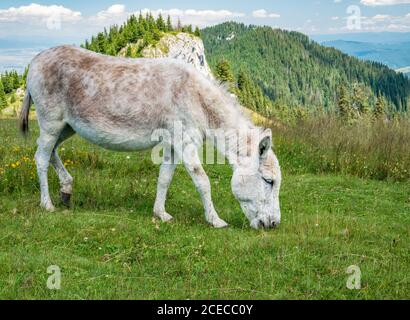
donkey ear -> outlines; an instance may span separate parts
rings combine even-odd
[[[272,133],[271,129],[267,129],[261,134],[260,138],[261,138],[259,145],[259,152],[260,158],[262,158],[266,157],[267,154],[270,149],[271,149],[272,145]]]

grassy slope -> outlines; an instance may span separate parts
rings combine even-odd
[[[201,203],[191,181],[183,169],[179,168],[171,188],[167,209],[176,218],[172,224],[153,223],[151,211],[155,195],[158,167],[151,164],[149,153],[126,154],[109,152],[89,145],[78,138],[68,141],[61,152],[63,160],[74,160],[74,164],[68,168],[75,178],[75,208],[71,211],[61,209],[52,215],[38,209],[39,193],[32,160],[37,129],[25,145],[15,130],[15,121],[0,121],[0,167],[21,161],[16,169],[6,168],[6,172],[0,175],[0,298],[97,298],[137,298],[141,299],[174,298],[228,298],[282,299],[297,298],[307,299],[328,298],[410,298],[410,263],[409,248],[410,202],[409,195],[410,183],[395,183],[366,180],[344,176],[288,175],[285,163],[282,197],[283,223],[278,230],[268,232],[251,230],[231,194],[229,184],[230,168],[226,166],[206,166],[212,182],[215,204],[222,217],[230,223],[230,228],[216,231],[205,225]],[[346,290],[346,268],[354,263],[362,270],[362,289],[357,291]],[[62,288],[59,292],[46,289],[48,265],[59,265],[63,271]],[[50,174],[53,197],[57,197],[58,184],[54,173]]]

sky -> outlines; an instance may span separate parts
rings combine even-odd
[[[94,1],[76,0],[54,0],[50,1],[34,0],[0,0],[0,69],[10,67],[14,64],[23,64],[33,52],[41,48],[64,43],[79,44],[96,33],[113,24],[122,24],[130,14],[151,11],[155,16],[160,12],[164,15],[171,15],[175,22],[179,17],[183,23],[203,27],[233,20],[249,24],[264,25],[302,32],[309,35],[375,32],[410,32],[410,0],[254,0],[250,1],[240,0],[209,0],[201,2],[182,0],[152,0],[148,1],[132,0],[119,0],[115,1],[105,0]]]

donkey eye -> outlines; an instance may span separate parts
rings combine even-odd
[[[264,181],[268,184],[273,187],[274,183],[275,182],[271,179],[269,179],[263,178]]]

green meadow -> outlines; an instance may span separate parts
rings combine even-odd
[[[318,157],[318,147],[313,142],[309,148],[309,128],[303,136],[307,144],[301,142],[302,137],[287,131],[274,130],[275,147],[283,169],[283,184],[281,194],[282,224],[276,230],[256,231],[252,229],[230,191],[231,168],[226,165],[209,165],[205,168],[211,180],[214,202],[220,216],[231,225],[227,229],[215,230],[206,224],[199,196],[183,167],[178,168],[169,193],[167,211],[175,217],[171,223],[162,223],[151,218],[159,168],[150,161],[150,153],[119,153],[107,151],[91,145],[77,136],[64,143],[59,153],[75,180],[72,209],[64,208],[58,198],[59,185],[56,174],[50,169],[50,189],[57,211],[49,214],[39,208],[39,189],[33,160],[38,129],[36,123],[32,121],[30,137],[25,141],[19,134],[16,120],[0,120],[0,299],[410,299],[410,182],[407,178],[407,167],[399,167],[407,159],[405,152],[396,172],[379,171],[385,167],[372,164],[367,174],[362,174],[356,162],[350,163],[346,155],[351,151],[340,142],[335,150],[342,153],[336,155],[331,151],[323,157]],[[48,267],[55,265],[61,269],[61,289],[53,290],[47,289]],[[349,290],[346,285],[349,275],[345,270],[354,264],[361,270],[360,290]],[[319,133],[317,139],[327,140],[330,146],[337,139]],[[348,160],[333,166],[328,165],[341,154]],[[363,152],[371,158],[371,152],[363,146]]]

